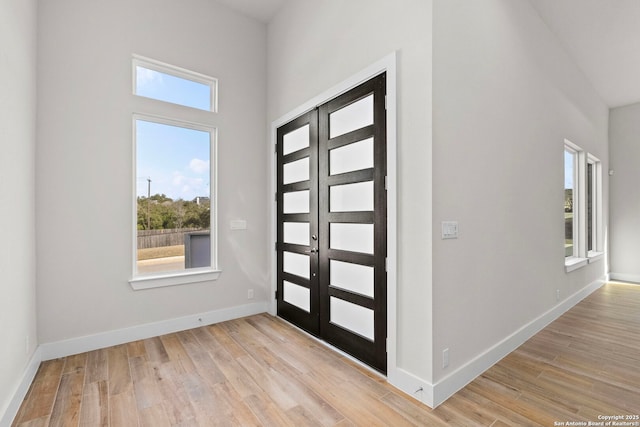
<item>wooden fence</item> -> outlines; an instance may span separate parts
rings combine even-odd
[[[180,229],[170,229],[148,230],[137,230],[137,249],[143,249],[168,246],[180,245],[184,244],[184,234],[190,232],[200,230],[196,228],[184,228]]]

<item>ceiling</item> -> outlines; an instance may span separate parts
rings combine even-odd
[[[588,78],[604,102],[611,108],[640,102],[640,0],[529,0],[543,20],[557,37],[567,52]],[[216,0],[227,6],[267,24],[288,0]]]
[[[558,38],[567,52],[588,78],[605,103],[611,108],[640,102],[640,1],[636,0],[529,0],[551,30]]]
[[[271,20],[287,0],[215,0],[218,2],[228,7],[262,22],[267,23]]]

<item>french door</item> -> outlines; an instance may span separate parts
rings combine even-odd
[[[348,353],[381,372],[386,373],[386,261],[387,241],[386,218],[386,113],[385,109],[386,75],[381,74],[282,126],[277,131],[277,309],[279,316]]]

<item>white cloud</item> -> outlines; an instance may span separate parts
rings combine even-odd
[[[191,177],[183,175],[181,172],[175,171],[172,176],[170,194],[172,194],[174,198],[181,198],[185,200],[190,200],[197,196],[209,196],[209,189],[204,179]]]
[[[189,165],[189,169],[195,173],[200,174],[207,172],[208,172],[209,168],[209,161],[202,160],[197,158],[195,158],[191,160]]]
[[[173,173],[173,177],[172,182],[174,186],[178,186],[182,185],[186,178],[186,177],[179,172],[177,172],[177,171]]]
[[[136,82],[138,88],[145,86],[149,84],[162,84],[163,82],[162,74],[153,70],[152,70],[138,66],[136,69]]]

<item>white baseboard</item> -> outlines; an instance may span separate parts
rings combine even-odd
[[[19,387],[0,421],[0,427],[10,426],[34,378],[41,361],[49,360],[152,337],[243,317],[263,313],[269,311],[269,302],[263,302],[234,307],[111,331],[57,342],[42,344],[36,350],[29,363]],[[436,407],[476,378],[504,357],[513,351],[538,332],[603,285],[608,278],[604,277],[593,282],[549,310],[465,365],[435,384],[430,383],[400,368],[392,368],[388,374],[388,382],[392,385],[432,408]],[[612,273],[610,279],[640,282],[640,277],[635,280]]]
[[[10,427],[17,414],[23,401],[27,394],[39,367],[42,360],[42,354],[41,349],[39,346],[35,351],[28,363],[21,380],[8,406],[4,412],[0,417],[0,427]]]
[[[631,274],[619,273],[611,272],[609,275],[611,280],[616,280],[625,282],[640,283],[640,275]]]
[[[212,324],[247,316],[263,313],[268,310],[268,301],[216,310],[152,323],[144,324],[82,337],[49,343],[40,344],[42,360],[48,360],[86,352],[139,340],[194,328],[205,325]]]
[[[435,384],[433,386],[433,405],[428,405],[434,408],[443,402],[514,350],[593,292],[601,287],[606,281],[606,276],[586,286],[534,320],[525,325],[509,336]]]
[[[413,397],[430,407],[434,408],[433,392],[434,388],[432,384],[400,368],[396,368],[388,371],[387,382],[402,391],[408,395]]]
[[[9,427],[15,418],[42,361],[68,356],[111,346],[194,328],[204,325],[212,324],[247,316],[263,313],[268,310],[268,302],[263,302],[244,305],[176,318],[158,322],[150,323],[88,336],[39,345],[30,360],[20,383],[4,413],[0,417],[0,427]]]
[[[390,368],[387,379],[390,384],[432,408],[435,408],[510,353],[547,326],[582,300],[605,284],[610,277],[603,276],[567,298],[551,309],[527,324],[485,352],[481,354],[440,381],[434,384],[424,380],[400,368]]]

